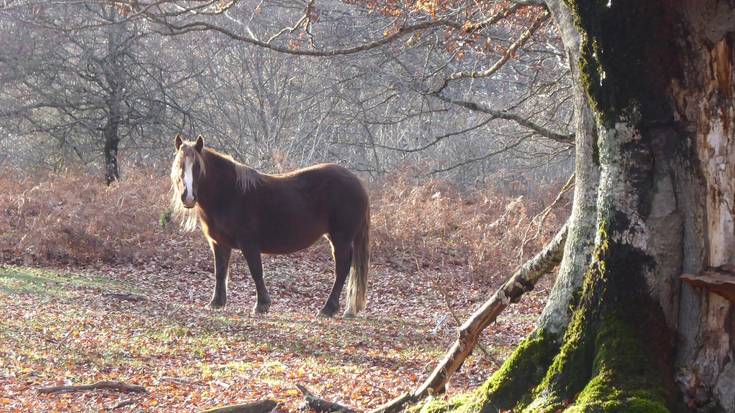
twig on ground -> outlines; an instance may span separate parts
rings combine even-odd
[[[114,406],[109,409],[110,410],[114,410],[131,405],[135,404],[138,400],[139,399],[127,399],[121,401]]]
[[[201,413],[268,413],[274,410],[277,406],[277,402],[267,399],[254,402],[241,404],[237,404],[214,408],[202,411]]]
[[[146,297],[130,293],[103,293],[102,296],[104,297],[111,298],[133,302],[137,302],[144,301]]]
[[[46,394],[55,393],[63,393],[94,390],[111,390],[123,392],[135,392],[140,393],[148,391],[143,386],[126,384],[121,382],[113,381],[102,381],[92,384],[82,385],[56,386],[37,388],[38,393]]]
[[[165,376],[159,377],[159,381],[164,381],[171,382],[173,383],[182,385],[187,384],[191,384],[192,382],[191,380],[175,377]]]
[[[462,322],[460,318],[456,312],[453,308],[451,304],[451,298],[447,290],[438,285],[437,279],[433,278],[431,280],[434,290],[440,294],[444,300],[447,309],[453,319],[454,319],[457,326],[461,326]],[[497,367],[501,364],[499,362],[483,344],[478,341],[477,346],[485,355],[492,365]],[[416,262],[417,266],[417,270],[420,274],[421,270],[418,260]]]
[[[356,410],[350,407],[322,399],[315,395],[305,387],[297,383],[296,386],[304,396],[307,406],[311,409],[318,412],[333,412],[356,413]]]

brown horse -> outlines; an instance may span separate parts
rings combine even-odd
[[[215,289],[209,307],[218,309],[226,304],[228,265],[232,249],[242,249],[256,287],[257,301],[253,311],[257,313],[268,312],[271,301],[263,279],[261,253],[284,254],[307,248],[325,234],[330,240],[335,263],[335,280],[328,298],[321,311],[321,315],[332,316],[339,310],[339,300],[347,275],[351,273],[348,286],[348,303],[345,316],[355,315],[365,307],[369,254],[369,232],[370,218],[367,192],[358,178],[346,169],[334,164],[322,164],[279,175],[264,174],[237,162],[230,157],[204,146],[201,134],[195,142],[186,142],[179,134],[175,138],[176,155],[171,170],[174,209],[183,220],[184,226],[191,230],[195,227],[197,216],[214,256]]]

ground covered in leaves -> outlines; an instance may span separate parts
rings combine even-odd
[[[250,313],[256,294],[241,254],[233,254],[227,307],[223,310],[205,310],[213,289],[212,259],[200,232],[184,233],[169,219],[167,177],[145,170],[107,188],[93,176],[75,173],[37,177],[0,173],[0,301],[0,411],[197,411],[220,405],[272,399],[281,411],[297,411],[304,400],[294,385],[300,384],[326,399],[364,410],[378,406],[413,388],[428,375],[456,336],[456,327],[496,289],[513,270],[552,237],[566,215],[567,201],[549,210],[558,188],[530,199],[489,188],[467,193],[441,181],[415,182],[400,176],[370,184],[372,253],[367,310],[354,319],[316,317],[333,282],[333,264],[326,241],[295,255],[264,257],[264,271],[273,302],[269,315],[254,317]],[[553,280],[545,279],[517,305],[510,306],[484,334],[482,342],[487,354],[477,350],[450,382],[449,394],[473,388],[488,376],[531,329]],[[105,390],[60,394],[38,394],[39,387],[88,384],[105,380],[146,387],[146,394],[128,394]]]
[[[174,270],[116,267],[41,270],[14,266],[0,268],[0,411],[100,411],[122,405],[115,411],[195,411],[214,406],[269,398],[278,402],[282,411],[297,411],[303,399],[294,384],[301,384],[326,398],[363,409],[375,407],[414,387],[431,369],[454,337],[455,324],[443,296],[436,289],[436,280],[409,276],[389,267],[373,267],[368,309],[356,319],[324,319],[315,315],[326,297],[332,278],[329,260],[302,259],[311,256],[271,257],[266,260],[267,279],[274,303],[268,316],[250,316],[255,294],[240,259],[230,282],[230,300],[226,310],[214,311],[205,309],[213,283],[205,250],[193,266]],[[493,358],[500,361],[529,330],[543,302],[543,290],[526,297],[522,306],[512,307],[486,335],[484,343]],[[85,384],[103,380],[114,380],[146,386],[147,394],[122,394],[106,390],[64,394],[37,394],[38,387],[67,384]],[[495,367],[493,361],[478,351],[451,383],[451,393],[477,385]],[[449,298],[456,313],[464,315],[488,295],[487,289],[476,289],[456,276],[447,288],[453,294],[462,291],[461,298]]]

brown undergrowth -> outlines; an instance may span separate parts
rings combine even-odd
[[[73,172],[31,177],[7,171],[0,174],[0,258],[1,262],[28,265],[61,263],[66,265],[105,263],[143,264],[153,258],[164,259],[174,249],[202,247],[201,236],[181,232],[168,213],[169,181],[159,172],[129,169],[124,179],[108,187],[97,177]],[[532,199],[490,187],[463,191],[444,180],[413,180],[405,173],[398,173],[369,184],[372,219],[371,235],[373,259],[413,272],[419,266],[427,270],[449,267],[460,267],[475,278],[494,278],[509,273],[520,262],[519,251],[525,239],[531,239],[524,248],[526,256],[542,246],[561,224],[566,211],[562,210],[561,217],[552,211],[540,227],[531,223],[532,217],[555,198],[554,189]],[[314,249],[321,254],[325,245]]]
[[[69,264],[137,262],[159,252],[163,240],[171,237],[172,232],[166,230],[159,225],[159,216],[166,208],[168,185],[164,178],[147,171],[129,173],[124,180],[108,187],[96,176],[90,176],[72,172],[35,177],[24,176],[10,172],[0,174],[0,185],[3,189],[0,198],[1,257],[3,262],[34,264],[62,263]]]
[[[464,191],[447,181],[434,179],[417,182],[404,174],[396,174],[373,186],[372,197],[373,224],[371,233],[374,255],[401,266],[418,265],[429,271],[452,267],[461,267],[476,280],[497,280],[510,274],[514,268],[543,246],[563,223],[566,213],[564,208],[551,212],[542,223],[540,214],[546,205],[552,202],[556,194],[550,189],[532,199],[491,186]]]

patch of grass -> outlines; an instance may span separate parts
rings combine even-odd
[[[70,297],[71,291],[69,287],[80,288],[89,288],[99,290],[132,291],[130,287],[120,282],[106,278],[79,274],[68,272],[57,272],[33,268],[9,266],[1,266],[0,271],[0,292],[10,295],[15,294],[30,294],[60,298]]]

